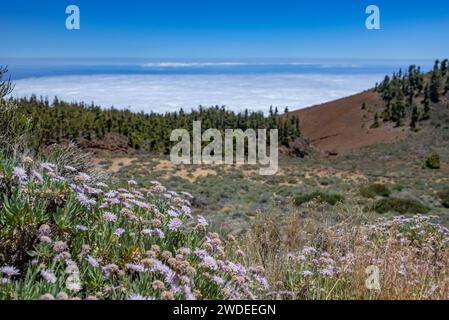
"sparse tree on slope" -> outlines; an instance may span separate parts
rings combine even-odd
[[[413,108],[412,111],[410,127],[414,129],[416,128],[417,123],[419,119],[419,113],[418,108],[416,104],[413,104]]]
[[[438,59],[435,63],[435,64],[434,68],[432,72],[430,84],[430,98],[432,102],[437,103],[439,102],[439,98],[441,82],[441,72],[439,68],[439,63]]]

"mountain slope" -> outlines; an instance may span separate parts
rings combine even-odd
[[[403,128],[396,128],[392,125],[387,124],[383,125],[378,128],[370,128],[373,123],[374,113],[382,110],[383,106],[382,100],[376,92],[370,91],[366,91],[361,93],[326,103],[299,110],[293,111],[289,114],[299,116],[303,136],[310,141],[312,145],[327,153],[334,154],[342,154],[364,147],[381,143],[388,143],[400,140],[406,137],[408,131]],[[366,107],[362,108],[365,102]]]

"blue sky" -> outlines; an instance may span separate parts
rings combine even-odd
[[[365,0],[317,1],[212,0],[104,1],[82,0],[73,1],[49,0],[19,0],[11,1],[1,0],[0,22],[1,40],[0,57],[21,58],[55,57],[60,58],[105,58],[109,57],[166,58],[286,58],[429,59],[447,57],[449,53],[448,31],[449,27],[449,1],[433,0],[420,1],[414,0],[403,1]],[[79,5],[81,12],[81,31],[67,31],[65,27],[65,7],[70,4]],[[379,5],[381,12],[381,30],[375,31],[365,29],[365,8],[371,4]]]

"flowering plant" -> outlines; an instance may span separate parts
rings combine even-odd
[[[0,191],[2,195],[0,202],[0,299],[254,299],[266,292],[268,286],[263,274],[263,268],[246,268],[237,261],[230,261],[224,249],[224,244],[217,234],[208,232],[206,219],[201,216],[196,218],[191,215],[189,193],[180,194],[166,189],[159,182],[153,182],[145,189],[139,190],[134,180],[128,181],[128,188],[111,189],[104,182],[96,182],[88,175],[73,168],[60,168],[50,163],[42,163],[37,167],[28,160],[18,164],[2,160],[0,164]],[[62,171],[71,171],[70,179],[61,175]]]

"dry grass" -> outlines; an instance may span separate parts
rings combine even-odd
[[[275,216],[262,216],[241,242],[240,249],[244,252],[248,263],[262,265],[265,269],[269,283],[274,286],[271,298],[294,299],[449,299],[449,230],[433,223],[429,217],[418,216],[411,218],[400,217],[389,220],[373,220],[357,207],[350,208],[340,205],[334,208],[311,203],[306,216],[297,213],[292,208],[281,224]],[[368,278],[367,269],[370,265],[379,268],[379,278],[380,290],[369,290],[365,284]]]

